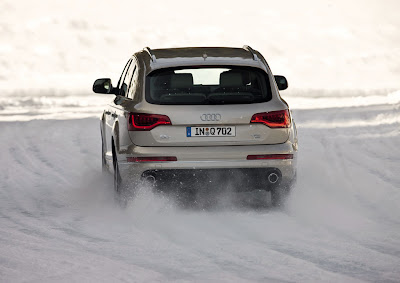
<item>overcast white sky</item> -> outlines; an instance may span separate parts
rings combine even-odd
[[[274,73],[286,75],[292,88],[400,88],[400,19],[398,15],[400,1],[392,0],[344,1],[320,1],[316,0],[296,1],[151,1],[102,1],[63,0],[21,1],[2,0],[0,6],[0,90],[37,88],[78,89],[89,89],[95,77],[110,77],[116,80],[128,56],[146,46],[153,48],[189,46],[240,46],[248,44],[263,53],[269,62]]]

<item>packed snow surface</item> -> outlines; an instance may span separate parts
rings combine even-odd
[[[0,142],[2,146],[0,178],[0,282],[28,281],[39,282],[147,281],[287,282],[343,282],[374,281],[396,282],[400,281],[400,167],[399,92],[367,96],[357,93],[324,93],[324,101],[303,107],[301,102],[312,97],[300,94],[284,96],[291,104],[298,128],[300,144],[297,185],[284,209],[254,206],[233,200],[241,196],[229,195],[223,196],[211,207],[182,207],[173,199],[154,194],[146,188],[140,188],[138,196],[122,209],[114,200],[111,177],[101,174],[99,121],[97,117],[102,105],[112,96],[87,95],[76,96],[33,96],[21,94],[0,103]],[[339,99],[347,101],[347,107],[336,107]],[[267,205],[269,194],[258,193],[256,199],[265,198]],[[226,188],[227,184],[220,182],[217,188]]]

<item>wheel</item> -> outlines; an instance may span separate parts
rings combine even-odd
[[[117,158],[114,153],[113,156],[113,160],[114,172],[113,176],[114,184],[114,189],[117,193],[121,193],[122,187],[122,181],[119,170],[119,166],[117,160]]]

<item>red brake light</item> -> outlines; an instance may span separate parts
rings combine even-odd
[[[263,160],[268,159],[266,160],[280,159],[278,160],[287,159],[293,159],[293,154],[270,154],[266,155],[249,155],[247,156],[247,160]]]
[[[266,125],[271,128],[289,128],[290,126],[290,117],[289,110],[279,110],[281,111],[276,111],[260,113],[254,114],[251,119],[251,123],[262,123]]]
[[[171,125],[171,122],[168,116],[164,115],[155,114],[135,113],[130,113],[129,116],[128,130],[131,131],[148,131],[160,125]]]
[[[165,157],[127,157],[127,162],[156,162],[173,161],[177,161],[177,158],[173,156],[169,156]]]

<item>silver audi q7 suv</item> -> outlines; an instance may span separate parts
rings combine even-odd
[[[102,146],[102,169],[112,171],[114,178],[114,187],[117,192],[132,190],[143,180],[156,184],[184,180],[192,184],[216,174],[220,175],[223,180],[239,180],[242,185],[237,189],[244,190],[264,190],[271,191],[272,205],[280,205],[292,186],[296,176],[297,142],[297,131],[287,103],[281,97],[278,91],[288,88],[286,77],[273,75],[264,57],[257,51],[248,46],[241,48],[186,48],[154,49],[146,48],[132,55],[128,61],[116,86],[108,78],[96,80],[93,86],[93,92],[115,95],[101,115],[100,123]]]

